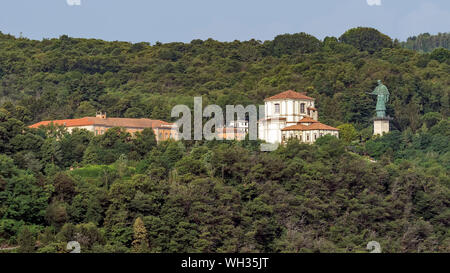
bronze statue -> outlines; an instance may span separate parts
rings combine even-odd
[[[385,118],[386,116],[386,104],[389,100],[389,96],[390,94],[386,86],[381,83],[381,80],[378,80],[378,85],[373,92],[368,94],[375,95],[377,95],[377,101],[376,108],[377,118]]]

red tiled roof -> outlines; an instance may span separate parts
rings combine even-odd
[[[32,125],[28,127],[33,128],[37,128],[43,126],[48,126],[52,124],[56,125],[67,126],[65,127],[85,126],[94,125],[94,122],[91,117],[83,117],[85,118],[75,119],[56,120],[46,121],[42,121]]]
[[[312,123],[309,125],[305,125],[301,124],[293,125],[285,128],[281,130],[283,131],[301,131],[320,130],[328,130],[339,131],[339,129],[323,124],[319,122],[315,122],[317,123]]]
[[[160,127],[163,125],[172,125],[169,123],[164,121],[158,120],[154,120],[142,118],[141,119],[129,118],[108,118],[104,119],[100,118],[95,118],[96,120],[95,125],[102,125],[108,127],[114,127],[137,128],[155,128]]]
[[[158,128],[163,127],[167,128],[167,125],[171,125],[173,124],[164,121],[147,119],[143,118],[139,119],[131,118],[111,118],[89,117],[86,117],[78,119],[54,120],[50,121],[44,121],[28,126],[31,128],[37,128],[41,126],[47,126],[51,124],[60,125],[67,127],[74,127],[96,125],[96,126],[113,127],[136,128]]]
[[[273,96],[265,99],[265,101],[273,100],[288,99],[297,99],[310,100],[314,100],[316,99],[306,96],[306,94],[305,93],[301,93],[293,91],[294,90],[289,90],[284,92],[283,92]]]
[[[299,123],[317,123],[319,122],[309,117],[305,117],[298,122]]]

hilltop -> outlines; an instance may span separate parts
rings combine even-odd
[[[395,118],[394,127],[402,131],[409,127],[414,131],[421,127],[420,117],[429,112],[436,112],[448,117],[449,111],[449,50],[437,49],[427,55],[400,47],[399,43],[374,29],[358,28],[347,31],[340,38],[328,37],[321,41],[310,35],[303,33],[278,35],[274,40],[262,42],[257,40],[226,42],[194,40],[190,43],[174,43],[150,45],[146,43],[108,42],[99,40],[71,38],[65,35],[57,39],[37,41],[0,34],[0,101],[5,109],[11,108],[9,101],[26,108],[15,116],[28,124],[44,120],[91,116],[98,110],[106,111],[109,116],[124,117],[141,117],[169,120],[171,107],[178,104],[193,105],[193,95],[204,95],[204,105],[214,103],[222,106],[229,104],[252,104],[261,103],[265,97],[290,89],[305,92],[317,99],[317,105],[321,110],[320,120],[335,127],[343,123],[352,123],[359,129],[367,128],[370,124],[369,120],[373,113],[373,98],[365,93],[373,89],[378,79],[382,80],[392,92],[388,114]]]

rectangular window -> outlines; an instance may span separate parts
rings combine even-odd
[[[301,103],[300,106],[300,111],[301,113],[305,113],[305,103]]]
[[[280,104],[275,104],[275,113],[278,114],[280,113]]]

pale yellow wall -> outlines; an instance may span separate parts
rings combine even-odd
[[[178,135],[176,131],[177,130],[172,130],[169,128],[165,128],[163,129],[159,128],[155,128],[154,131],[156,138],[157,141],[161,141],[170,139],[174,139],[176,140],[178,139]],[[67,127],[68,132],[71,133],[75,128],[84,129],[85,129],[94,133],[94,135],[102,135],[111,127],[89,125],[91,126],[79,126]],[[133,135],[137,132],[144,130],[141,128],[126,128],[124,129],[132,135]]]

